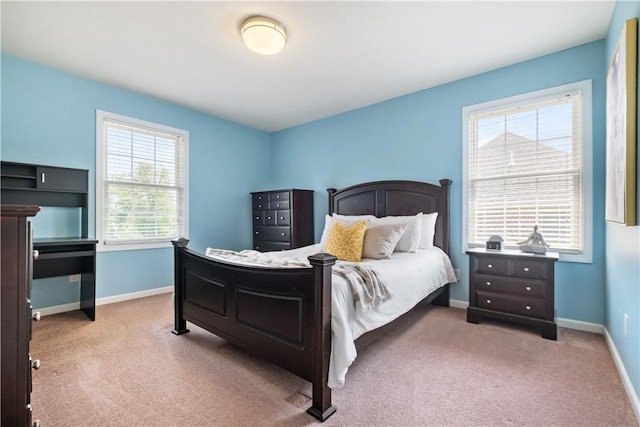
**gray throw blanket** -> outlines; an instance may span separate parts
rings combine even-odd
[[[387,285],[374,268],[366,264],[338,261],[333,267],[332,272],[344,278],[348,284],[354,299],[356,314],[364,314],[390,298],[392,295]],[[252,250],[244,250],[239,252],[221,249],[207,248],[206,255],[223,261],[234,261],[253,265],[280,268],[290,268],[311,267],[310,262],[305,258],[293,258],[271,257],[267,254]]]

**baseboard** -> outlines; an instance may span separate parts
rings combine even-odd
[[[466,309],[468,306],[468,302],[466,301],[451,299],[450,300],[450,307],[462,309]]]
[[[39,312],[41,316],[45,316],[57,314],[71,311],[80,310],[80,302],[75,302],[77,303],[72,303],[54,306],[39,308],[33,310]]]
[[[173,286],[165,286],[167,287],[158,288],[113,296],[100,298],[96,300],[96,306],[105,305],[135,299],[147,297],[155,295],[173,292],[174,288]],[[37,309],[41,316],[45,316],[78,310],[80,309],[80,302],[65,304]]]
[[[604,325],[598,324],[563,318],[557,318],[557,326],[577,330],[595,333],[600,334],[604,334]]]
[[[640,424],[640,400],[627,373],[627,372],[613,340],[605,326],[604,331],[604,336],[617,368],[623,383],[626,392],[629,398],[632,407]]]
[[[160,288],[156,288],[148,290],[113,296],[100,298],[96,300],[96,306],[105,305],[129,300],[147,297],[156,295],[161,294],[173,292],[174,288],[173,286],[167,286]]]
[[[603,325],[569,319],[561,318],[557,318],[557,326],[577,330],[602,334],[604,329]],[[468,306],[468,302],[460,300],[450,299],[450,307],[462,309],[466,309]]]

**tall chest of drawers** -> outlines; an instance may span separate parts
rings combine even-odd
[[[280,190],[257,192],[252,192],[253,220],[253,249],[260,251],[272,251],[292,249],[312,244],[314,243],[313,190],[287,189],[289,190]]]
[[[0,410],[2,426],[23,426],[40,425],[37,421],[32,423],[31,399],[31,371],[38,368],[41,363],[37,360],[32,360],[29,350],[30,345],[32,321],[39,319],[39,313],[32,313],[30,302],[32,271],[32,256],[31,229],[28,217],[35,215],[41,209],[37,206],[1,205],[1,271],[0,319],[1,335],[1,361],[0,394],[1,406]]]
[[[557,339],[557,326],[555,316],[554,293],[554,266],[559,257],[558,253],[552,252],[539,255],[514,250],[490,251],[483,249],[471,249],[465,252],[469,255],[469,305],[467,309],[467,321],[471,323],[479,323],[482,317],[492,318],[515,322],[540,328],[542,337],[553,340]]]

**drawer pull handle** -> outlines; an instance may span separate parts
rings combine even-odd
[[[531,310],[531,306],[527,305],[525,306],[526,310]]]
[[[487,264],[489,265],[486,267],[491,268],[494,266],[492,264]]]
[[[262,208],[262,204],[258,204],[258,208]]]
[[[529,286],[527,286],[525,287],[526,291],[531,291],[531,287]]]
[[[527,267],[525,267],[523,268],[525,272],[529,272],[529,268]]]
[[[279,218],[282,220],[284,220],[286,218],[282,216],[282,217]]]
[[[271,220],[271,217],[269,216],[266,218],[269,220]]]
[[[277,202],[276,207],[280,207],[280,204],[278,203]]]
[[[491,302],[491,299],[487,299],[486,302],[489,304],[491,304],[492,300]]]
[[[258,196],[258,200],[262,200],[262,197],[260,196]]]
[[[281,235],[284,236],[287,234],[283,232],[282,231]]]
[[[486,286],[491,286],[492,284],[492,282],[488,281],[486,282]]]
[[[258,250],[261,248],[258,246],[256,246],[255,249]]]
[[[32,317],[33,321],[39,321],[41,318],[41,314],[38,310],[38,312],[33,313]]]
[[[258,216],[256,216],[256,220],[260,220],[260,217]]]
[[[33,259],[36,260],[39,258],[39,251],[37,250],[33,250],[32,253]]]
[[[45,172],[41,173],[41,183],[43,183],[44,185],[45,181],[45,173],[43,173]]]
[[[279,194],[278,196],[277,194],[276,198],[280,198]]]
[[[255,234],[258,235],[259,235],[259,231],[256,231]]]

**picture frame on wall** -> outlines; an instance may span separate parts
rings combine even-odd
[[[607,79],[606,104],[606,186],[605,217],[606,221],[629,226],[636,225],[636,100],[637,89],[636,85],[637,61],[637,34],[638,18],[633,18],[625,22],[608,70]]]

